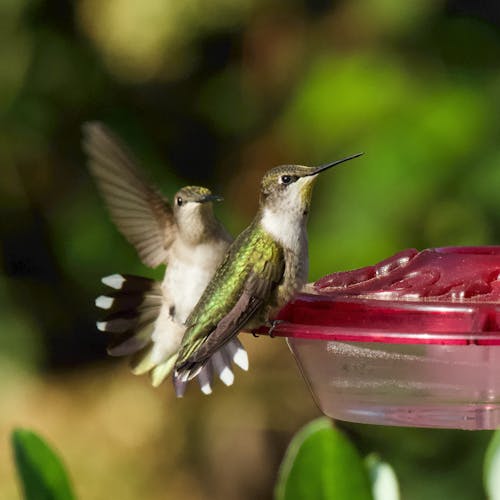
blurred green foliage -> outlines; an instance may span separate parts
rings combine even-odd
[[[485,456],[484,465],[484,481],[485,489],[490,500],[496,500],[500,499],[500,431],[496,430],[490,442]]]
[[[333,427],[329,419],[323,417],[310,422],[293,437],[282,463],[275,491],[275,500],[299,500],[308,498],[320,500],[350,499],[355,500],[373,500],[371,492],[368,471],[359,454],[346,437],[339,431]]]
[[[365,465],[369,472],[372,489],[372,493],[375,500],[401,500],[398,481],[395,473],[392,467],[387,463],[382,461],[378,455],[374,453],[372,453],[365,458]]]
[[[74,496],[72,492],[68,476],[60,460],[52,449],[36,434],[30,430],[17,429],[12,434],[12,444],[17,468],[25,500],[73,500]]]
[[[226,198],[218,214],[234,234],[243,229],[256,210],[259,178],[266,169],[281,163],[318,164],[363,150],[364,158],[325,176],[317,184],[309,224],[311,281],[329,272],[372,264],[406,247],[500,243],[500,149],[500,19],[495,2],[370,0],[327,2],[316,0],[213,0],[209,8],[200,1],[77,0],[7,0],[0,3],[0,373],[5,399],[1,430],[18,421],[31,425],[39,409],[31,405],[53,398],[39,419],[76,463],[81,459],[81,447],[95,440],[97,453],[114,472],[109,478],[127,477],[121,498],[164,498],[165,491],[188,498],[252,498],[269,496],[281,453],[293,431],[317,412],[282,344],[248,339],[253,368],[247,378],[238,377],[234,388],[203,402],[191,392],[187,402],[162,404],[168,390],[153,391],[120,368],[124,381],[116,384],[113,360],[105,360],[104,339],[95,331],[93,299],[99,292],[99,277],[116,271],[161,276],[161,270],[146,270],[111,224],[86,171],[80,145],[80,126],[85,120],[100,119],[118,132],[130,145],[150,175],[169,197],[185,183],[205,184]],[[346,425],[365,454],[376,449],[394,466],[408,500],[449,496],[458,499],[481,499],[480,466],[488,434]],[[137,422],[134,441],[127,432],[113,433],[113,426],[92,427],[85,436],[72,433],[67,412],[84,425],[112,413],[113,409]],[[229,430],[222,411],[234,405],[249,409]],[[233,454],[231,477],[218,464],[225,452]],[[129,408],[125,394],[144,398],[144,408]],[[76,485],[84,497],[90,483],[83,471]],[[170,445],[170,454],[153,446],[160,434]],[[149,460],[134,461],[137,447],[148,450]],[[9,485],[0,474],[0,496]],[[156,411],[163,419],[151,420]]]

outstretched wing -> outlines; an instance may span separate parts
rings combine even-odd
[[[214,276],[186,322],[187,328],[176,365],[176,371],[179,377],[190,378],[196,374],[198,369],[222,346],[241,330],[245,325],[267,305],[276,286],[281,282],[284,271],[284,262],[281,247],[266,233],[254,225],[242,233],[230,248],[225,260]]]
[[[83,147],[88,156],[89,169],[118,229],[135,248],[144,264],[153,267],[166,262],[169,247],[175,236],[176,228],[172,209],[167,200],[143,177],[132,155],[116,136],[100,122],[84,123],[83,130],[84,134]]]

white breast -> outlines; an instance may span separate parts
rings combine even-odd
[[[184,323],[191,311],[198,301],[207,285],[221,261],[228,245],[226,242],[221,241],[216,243],[210,243],[193,246],[187,246],[181,242],[174,243],[162,286],[170,304],[175,308],[175,320]]]

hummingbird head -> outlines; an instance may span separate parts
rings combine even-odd
[[[277,212],[307,215],[309,208],[313,186],[318,174],[330,168],[357,157],[363,153],[359,153],[327,164],[316,167],[310,167],[298,165],[286,165],[273,168],[264,175],[261,186],[261,192],[260,201],[261,209],[267,209]]]
[[[174,216],[182,238],[191,243],[198,243],[210,236],[210,232],[218,225],[214,215],[212,201],[223,201],[222,197],[213,194],[208,188],[197,186],[186,186],[181,189],[175,194],[174,201]]]

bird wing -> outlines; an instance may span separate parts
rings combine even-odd
[[[154,267],[167,261],[168,249],[175,237],[176,227],[172,207],[159,191],[144,178],[133,156],[121,141],[101,123],[95,122],[83,125],[84,138],[83,147],[88,156],[89,169],[118,229],[136,249],[141,259],[147,266]]]
[[[186,371],[196,372],[192,369],[204,363],[222,346],[241,330],[263,306],[267,305],[276,286],[282,281],[284,270],[283,249],[268,234],[254,225],[241,234],[230,248],[225,260],[217,271],[186,322],[187,330],[184,336],[176,367],[177,372]]]

